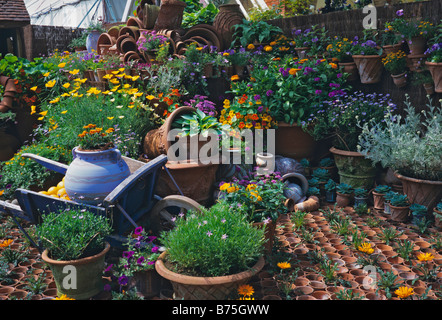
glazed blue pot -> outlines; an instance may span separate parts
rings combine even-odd
[[[91,33],[89,33],[86,39],[86,46],[88,53],[92,53],[92,49],[96,54],[98,51],[97,47],[98,43],[98,38],[100,37],[101,33],[100,31],[91,31]]]
[[[73,155],[73,160],[66,171],[65,178],[65,186],[66,192],[70,199],[82,203],[96,205],[103,202],[106,196],[112,191],[126,178],[131,174],[128,166],[125,161],[121,158],[121,154],[119,150],[115,148],[102,151],[79,151],[76,146],[72,151]]]

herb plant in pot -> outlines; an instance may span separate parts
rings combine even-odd
[[[404,115],[398,115],[390,112],[386,114],[384,123],[365,124],[359,137],[360,152],[375,163],[379,163],[385,168],[390,168],[394,171],[396,176],[402,183],[403,191],[409,198],[411,203],[417,203],[425,206],[431,211],[440,200],[442,196],[442,179],[440,167],[440,159],[442,159],[442,148],[439,142],[442,138],[442,115],[440,106],[433,106],[431,100],[423,111],[417,112],[406,97]]]
[[[373,191],[372,193],[373,197],[373,203],[374,209],[379,210],[384,210],[384,195],[389,191],[391,191],[391,187],[387,185],[378,185]]]
[[[175,299],[194,300],[224,300],[230,298],[241,284],[245,284],[262,269],[265,264],[263,254],[264,230],[253,227],[247,218],[243,211],[233,210],[227,202],[219,202],[208,209],[204,209],[201,214],[189,214],[184,218],[177,218],[175,228],[167,232],[162,233],[160,240],[166,249],[160,256],[155,265],[157,272],[163,277],[171,282],[174,291]]]
[[[428,212],[428,210],[425,206],[418,204],[413,203],[413,204],[410,205],[410,211],[412,219],[412,223],[415,225],[419,225],[419,224],[423,219],[427,219],[428,220],[427,216]]]
[[[389,203],[391,218],[394,221],[400,222],[404,222],[408,220],[410,204],[407,195],[403,194],[396,193],[391,197]]]
[[[102,275],[104,268],[104,259],[111,246],[104,240],[111,232],[110,222],[106,217],[82,210],[71,208],[65,211],[48,213],[42,216],[42,223],[37,226],[37,234],[41,240],[43,248],[42,259],[50,266],[56,283],[58,296],[64,295],[76,299],[89,299],[102,291],[103,287]],[[66,269],[71,271],[66,273]]]
[[[65,188],[69,199],[88,204],[96,205],[102,202],[109,193],[125,179],[131,174],[128,166],[121,156],[121,152],[113,145],[114,133],[114,128],[108,128],[106,131],[94,124],[89,124],[83,127],[83,131],[78,136],[78,141],[79,145],[72,150],[73,155],[73,159],[68,168],[65,175]]]
[[[343,207],[348,206],[352,203],[353,199],[353,196],[354,188],[350,185],[343,183],[341,183],[337,185],[336,190],[337,195],[336,198],[336,205],[340,207]]]

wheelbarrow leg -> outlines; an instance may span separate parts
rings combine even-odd
[[[36,243],[30,236],[26,231],[21,225],[17,219],[16,219],[15,215],[12,214],[10,215],[19,228],[30,242],[32,245],[33,246],[38,249],[41,254],[42,252],[42,248],[38,245]]]

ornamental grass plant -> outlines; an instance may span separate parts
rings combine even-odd
[[[166,264],[172,271],[187,275],[208,277],[229,275],[245,271],[254,265],[263,254],[264,230],[253,227],[247,218],[246,208],[235,208],[225,201],[220,201],[208,209],[203,209],[201,214],[189,213],[184,217],[177,217],[175,221],[176,227],[170,231],[162,233],[159,239],[166,249]]]

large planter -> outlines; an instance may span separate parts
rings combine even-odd
[[[383,68],[382,60],[382,56],[378,55],[353,55],[352,57],[357,66],[360,77],[361,83],[366,84],[372,84],[380,82],[381,80]]]
[[[65,188],[69,198],[78,202],[95,205],[100,204],[111,191],[130,175],[130,171],[128,166],[122,158],[119,150],[115,148],[102,151],[83,151],[76,147],[72,150],[73,156],[73,160],[66,171],[65,178]]]
[[[88,53],[92,53],[93,51],[98,52],[98,47],[97,47],[99,36],[100,38],[101,33],[100,31],[94,30],[88,34],[88,35],[86,39],[86,46]]]
[[[161,170],[156,190],[156,193],[162,198],[169,195],[180,195],[179,191],[176,186],[177,184],[184,196],[188,197],[203,205],[207,205],[211,203],[213,198],[213,188],[216,178],[216,174],[219,164],[203,164],[201,163],[189,161],[185,163],[172,163],[168,162],[166,166],[175,181],[173,181],[165,170]]]
[[[57,295],[60,296],[64,294],[71,298],[78,300],[83,300],[88,299],[100,293],[103,289],[103,283],[102,276],[104,268],[105,255],[110,250],[110,244],[106,243],[104,250],[96,255],[76,260],[64,261],[55,260],[49,257],[48,249],[42,253],[42,260],[50,266],[57,288]]]
[[[302,127],[295,124],[293,125],[283,122],[278,122],[278,127],[275,131],[275,151],[276,155],[287,157],[298,160],[299,161],[304,158],[310,159],[314,156],[315,150],[317,143],[311,135],[303,130]]]
[[[417,179],[405,176],[395,172],[395,176],[402,182],[403,190],[404,194],[406,194],[410,202],[423,205],[427,207],[430,213],[433,209],[442,198],[442,181],[436,181]]]
[[[182,22],[184,10],[187,5],[184,1],[174,0],[162,0],[154,27],[155,30],[175,30],[180,28]]]
[[[333,147],[329,150],[334,156],[334,160],[337,167],[340,179],[340,183],[345,183],[350,185],[355,188],[363,187],[366,189],[371,189],[375,179],[376,173],[376,168],[372,166],[372,161],[364,157],[361,153],[357,152],[340,150]]]
[[[432,76],[434,84],[435,89],[435,92],[441,93],[442,91],[442,62],[436,63],[426,61],[426,65]]]
[[[172,125],[175,119],[181,115],[190,113],[195,111],[195,109],[191,107],[184,106],[174,110],[167,118],[164,123],[160,128],[149,131],[146,135],[144,139],[143,150],[146,155],[151,159],[152,159],[162,154],[167,154],[168,150],[173,142],[174,140],[170,136],[168,140],[169,133],[172,129]]]
[[[234,26],[238,24],[242,24],[244,18],[245,18],[240,8],[239,4],[233,3],[235,4],[224,4],[219,6],[219,11],[214,20],[213,25],[218,34],[221,38],[222,48],[218,48],[219,52],[223,50],[230,47],[232,42],[232,36],[234,32]]]
[[[158,274],[171,282],[174,291],[175,299],[180,300],[226,300],[237,290],[240,285],[245,284],[255,275],[261,271],[265,264],[264,258],[262,256],[255,265],[248,270],[237,274],[215,277],[198,277],[179,274],[174,272],[167,268],[165,261],[167,252],[163,252],[158,259],[155,265]]]

